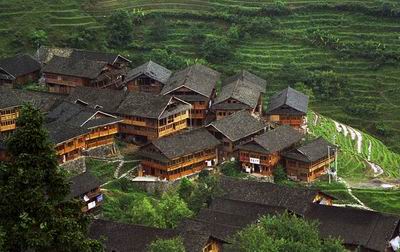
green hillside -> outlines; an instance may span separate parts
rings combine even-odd
[[[333,143],[337,144],[340,148],[340,152],[338,156],[338,175],[349,182],[365,182],[376,177],[382,179],[388,179],[388,180],[399,177],[400,173],[400,154],[395,153],[390,150],[380,141],[370,135],[355,129],[354,130],[360,133],[361,138],[359,147],[357,135],[353,140],[349,132],[346,137],[343,132],[338,132],[334,120],[314,113],[310,112],[308,116],[308,124],[310,133],[315,136],[321,136]],[[371,153],[369,162],[375,164],[382,168],[383,172],[376,172],[367,164],[369,153]]]
[[[397,0],[377,1],[373,0],[357,1],[325,0],[257,1],[217,0],[157,0],[153,1],[137,0],[88,0],[84,1],[72,0],[12,0],[8,1],[0,0],[0,55],[9,55],[23,51],[34,51],[31,41],[32,31],[43,29],[48,35],[48,44],[60,46],[71,46],[71,42],[81,33],[82,29],[96,31],[96,37],[92,39],[89,49],[115,50],[124,53],[138,63],[150,55],[153,48],[166,49],[174,57],[194,60],[203,57],[199,50],[202,42],[190,39],[195,31],[209,36],[223,38],[235,23],[240,26],[242,21],[268,16],[270,26],[255,34],[248,34],[235,42],[231,49],[233,58],[210,64],[227,75],[244,67],[262,76],[269,81],[268,95],[290,84],[300,81],[312,86],[317,97],[311,106],[313,110],[359,129],[370,132],[396,151],[400,151],[400,73],[399,69],[400,53],[400,7]],[[106,25],[109,16],[114,10],[144,10],[143,23],[134,25],[134,40],[126,42],[125,48],[111,48],[105,42],[109,32]],[[148,32],[156,26],[152,20],[156,13],[161,13],[166,20],[167,36],[162,41],[149,39]],[[320,88],[329,89],[329,95],[321,95]]]

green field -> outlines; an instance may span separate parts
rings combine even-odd
[[[349,55],[327,47],[315,45],[306,40],[304,35],[309,28],[318,28],[330,34],[343,43],[353,43],[357,45],[363,42],[371,41],[385,46],[385,52],[400,53],[400,17],[383,17],[377,12],[366,11],[356,7],[356,3],[372,9],[382,7],[382,1],[368,0],[363,1],[315,0],[284,1],[292,13],[285,15],[270,16],[274,26],[271,32],[241,39],[234,48],[234,59],[212,66],[228,75],[243,68],[253,71],[268,80],[268,96],[287,85],[275,77],[285,64],[292,63],[309,71],[324,68],[348,79],[347,86],[352,93],[348,99],[353,100],[355,104],[361,103],[375,105],[377,112],[372,116],[367,116],[362,113],[352,114],[345,110],[341,97],[332,97],[312,103],[312,109],[320,113],[355,127],[372,133],[396,151],[400,150],[400,90],[399,84],[400,74],[398,62],[378,66],[374,60],[361,56]],[[32,1],[14,0],[10,1],[0,0],[0,55],[11,55],[17,52],[34,51],[35,47],[30,43],[29,34],[36,29],[43,29],[49,34],[48,44],[60,46],[69,46],[70,38],[84,28],[96,29],[99,35],[105,37],[108,32],[105,25],[107,18],[114,10],[123,9],[127,10],[140,9],[151,17],[150,13],[163,13],[169,28],[167,39],[161,42],[145,43],[144,35],[151,26],[151,18],[146,18],[143,24],[135,26],[134,41],[127,41],[127,47],[113,50],[120,51],[133,59],[137,64],[153,48],[167,48],[188,59],[200,58],[196,49],[201,46],[186,39],[196,29],[212,36],[219,36],[226,33],[231,23],[220,17],[222,13],[226,13],[230,10],[256,11],[263,6],[268,6],[277,1],[197,0],[157,0],[153,1],[137,0],[88,0],[84,1],[72,0]],[[380,124],[385,124],[385,133],[379,132],[376,127]],[[389,1],[385,3],[399,3],[395,0]],[[93,44],[94,49],[102,46]]]

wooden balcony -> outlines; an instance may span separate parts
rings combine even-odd
[[[123,123],[125,124],[137,126],[146,127],[147,125],[146,121],[141,121],[130,119],[124,118]]]
[[[204,162],[207,160],[212,160],[216,158],[216,154],[214,152],[213,154],[209,154],[199,157],[195,157],[185,162],[183,162],[171,165],[163,165],[159,163],[153,161],[147,160],[142,160],[142,165],[145,167],[150,167],[155,168],[161,170],[172,171],[177,169],[195,164],[200,162]]]
[[[1,122],[8,121],[16,120],[19,116],[19,113],[11,113],[13,114],[8,114],[2,115],[0,116],[0,120]]]
[[[86,139],[88,140],[102,137],[116,134],[118,133],[118,129],[116,126],[115,128],[111,128],[106,130],[96,131],[92,132],[88,135]]]
[[[78,142],[76,139],[73,144],[74,145],[63,144],[60,146],[56,147],[57,156],[58,155],[63,155],[67,153],[68,153],[81,149],[85,148],[85,143],[84,141]]]
[[[8,131],[13,130],[17,129],[16,128],[16,124],[9,124],[11,125],[7,125],[1,126],[0,124],[0,132]]]
[[[187,125],[185,120],[185,123],[180,124],[174,127],[168,128],[165,127],[159,128],[164,130],[159,130],[158,136],[161,137],[168,135],[169,135],[176,132],[187,128]]]
[[[200,167],[196,167],[190,170],[186,170],[186,171],[174,174],[167,175],[161,174],[159,176],[160,178],[170,180],[175,180],[192,174],[197,173],[204,169],[204,168],[206,165]]]
[[[110,138],[102,139],[103,140],[95,139],[93,142],[93,139],[86,142],[86,148],[88,149],[96,147],[110,144],[114,143],[114,137],[109,136],[111,137]]]

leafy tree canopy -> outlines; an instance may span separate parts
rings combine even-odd
[[[58,166],[53,146],[50,142],[46,131],[43,127],[43,116],[39,110],[30,105],[24,105],[17,121],[17,129],[7,141],[7,147],[11,157],[10,161],[0,167],[0,226],[7,235],[2,236],[4,251],[25,251],[30,248],[36,251],[102,251],[101,244],[86,237],[89,220],[80,210],[81,206],[78,201],[65,199],[69,192],[69,185],[64,172]]]
[[[342,252],[346,251],[338,239],[328,239],[323,241],[320,239],[317,227],[317,223],[307,221],[287,213],[276,216],[266,216],[261,218],[259,223],[251,225],[248,227],[238,232],[234,237],[230,246],[230,251],[257,252],[282,252],[291,251],[306,252],[310,251],[321,252]]]
[[[118,10],[111,15],[107,23],[107,28],[109,32],[109,36],[108,43],[110,47],[124,47],[130,43],[133,38],[133,24],[132,19],[129,12],[122,10]]]

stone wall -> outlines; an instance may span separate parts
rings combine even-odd
[[[85,157],[83,157],[69,161],[66,162],[60,165],[63,168],[73,174],[78,174],[82,173],[86,171],[86,168]]]
[[[109,144],[107,145],[101,146],[89,149],[84,151],[83,154],[83,155],[93,157],[105,158],[108,157],[118,156],[119,154],[118,150],[115,144]]]

